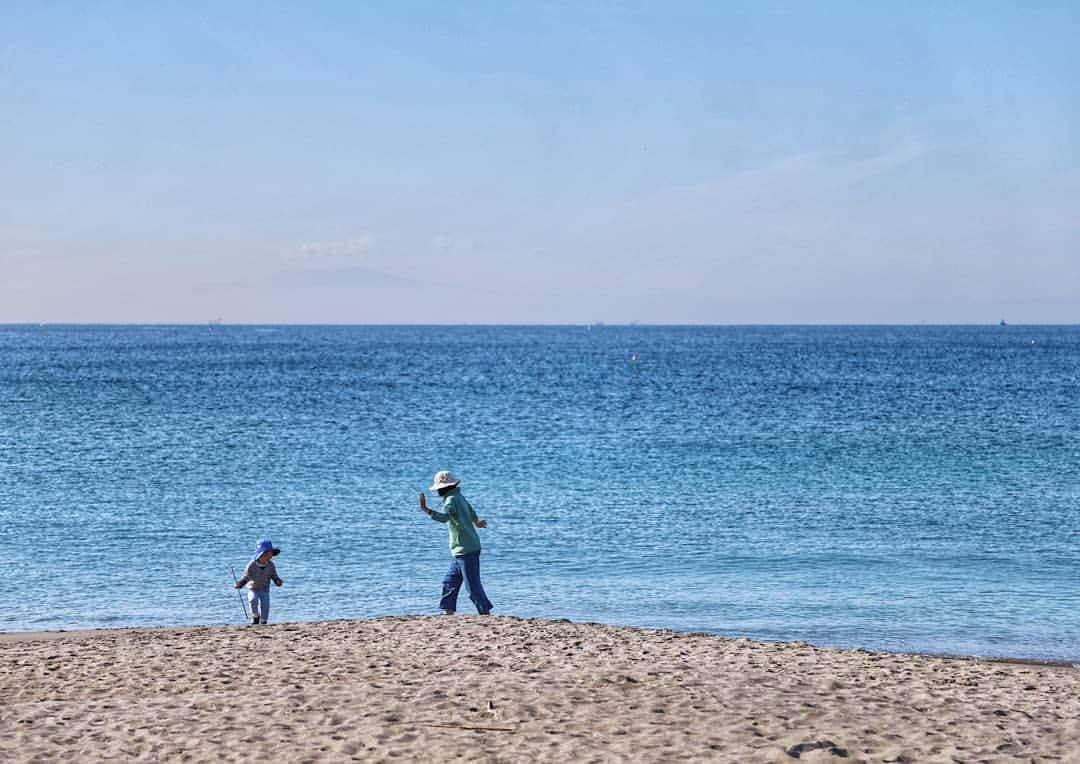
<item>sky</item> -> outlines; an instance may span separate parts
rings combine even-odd
[[[645,324],[1080,323],[1080,4],[1073,2],[485,2],[12,2],[0,4],[0,323],[106,323],[559,324],[640,322]]]

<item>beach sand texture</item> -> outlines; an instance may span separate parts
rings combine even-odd
[[[733,762],[1080,761],[1080,671],[1071,666],[1024,664],[816,648],[802,643],[767,643],[705,635],[501,616],[407,616],[365,620],[178,629],[133,629],[0,635],[0,761],[237,761],[254,757],[286,762],[327,761],[729,761]]]

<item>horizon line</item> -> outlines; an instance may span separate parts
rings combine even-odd
[[[179,328],[274,327],[381,327],[484,328],[586,328],[590,329],[617,328],[708,328],[793,327],[880,327],[884,328],[925,327],[1080,327],[1080,322],[1073,323],[949,322],[737,322],[724,323],[606,322],[482,322],[413,323],[401,322],[227,322],[216,320],[204,322],[127,322],[92,321],[83,322],[45,321],[0,322],[0,327],[175,327]]]

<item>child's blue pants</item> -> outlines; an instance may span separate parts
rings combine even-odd
[[[270,607],[270,594],[269,590],[249,590],[249,598],[253,620],[258,617],[259,622],[263,624],[267,624]]]

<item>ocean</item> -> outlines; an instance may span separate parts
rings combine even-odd
[[[446,529],[418,511],[417,495],[440,469],[452,469],[487,528],[481,531],[483,580],[498,614],[561,618],[880,650],[1064,660],[1080,660],[1080,326],[655,327],[651,326],[6,326],[0,336],[0,631],[240,623],[244,618],[233,582],[264,535],[284,550],[275,561],[286,586],[272,591],[271,622],[437,612],[441,579],[449,563]]]

